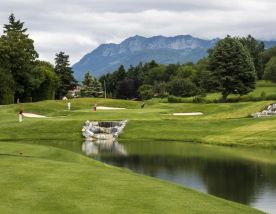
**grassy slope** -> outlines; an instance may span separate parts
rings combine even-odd
[[[116,213],[121,212],[146,213],[182,213],[186,211],[190,213],[250,213],[255,211],[244,206],[222,200],[162,181],[138,175],[102,164],[78,154],[65,150],[80,151],[81,138],[80,131],[83,122],[88,119],[105,120],[128,119],[130,121],[121,140],[173,140],[235,145],[242,145],[275,148],[276,127],[275,118],[257,119],[245,118],[251,113],[259,110],[271,102],[196,105],[192,104],[172,104],[152,103],[147,105],[145,109],[141,110],[138,103],[127,101],[82,99],[72,101],[72,112],[64,110],[66,106],[64,102],[47,101],[32,104],[0,106],[0,160],[0,168],[1,172],[0,183],[1,192],[0,199],[0,209],[4,213],[31,213],[31,209],[37,213],[86,213],[92,210],[96,213]],[[19,108],[24,108],[26,112],[32,112],[46,115],[50,117],[45,119],[32,119],[26,118],[22,124],[17,123],[17,112]],[[100,105],[128,107],[127,110],[115,111],[103,111],[91,112],[94,101]],[[195,117],[174,117],[168,114],[175,112],[188,112],[197,111],[205,112],[205,116]],[[20,151],[24,152],[24,157],[17,156]]]
[[[6,155],[0,155],[1,166],[0,167],[1,172],[0,183],[1,190],[0,199],[0,207],[1,213],[184,213],[255,213],[257,211],[241,205],[196,192],[185,188],[162,181],[147,177],[142,176],[123,170],[102,164],[77,154],[39,145],[24,145],[25,152],[25,157],[15,156],[16,152],[22,148],[22,144],[9,143],[3,145],[3,141],[1,144],[1,151],[6,150]],[[51,160],[46,157],[48,153]],[[69,155],[72,158],[68,161]],[[60,160],[64,158],[65,162]]]
[[[270,96],[276,96],[276,84],[274,83],[269,82],[265,81],[261,80],[263,81],[258,81],[256,85],[256,89],[254,90],[248,94],[241,97],[245,99],[250,97],[253,98],[259,98],[263,96],[261,95]],[[216,100],[220,100],[222,96],[221,97],[221,93],[208,93],[205,99],[211,101]],[[185,98],[182,98],[184,102],[185,101],[191,101],[196,97],[189,97]],[[236,95],[230,95],[229,98],[237,98],[240,96]]]

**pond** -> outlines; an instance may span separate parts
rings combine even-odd
[[[141,142],[124,142],[119,144],[118,142],[101,142],[99,143],[85,142],[82,149],[85,154],[103,162],[109,164],[130,169],[138,173],[170,181],[203,192],[219,197],[251,206],[269,213],[276,213],[276,160],[276,151],[244,149],[240,149],[217,146],[202,145],[196,144],[176,142]]]

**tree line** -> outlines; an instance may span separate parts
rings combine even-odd
[[[210,92],[221,92],[224,102],[230,94],[236,94],[243,95],[248,93],[254,89],[256,81],[264,79],[269,81],[276,82],[276,47],[265,50],[264,43],[257,40],[250,35],[242,38],[228,36],[217,43],[215,47],[209,50],[208,56],[200,60],[196,63],[175,64],[165,65],[159,64],[154,61],[145,63],[141,63],[136,66],[131,66],[127,69],[122,65],[114,72],[103,75],[98,79],[94,77],[87,71],[82,82],[82,87],[79,96],[84,97],[102,97],[106,96],[111,98],[130,99],[149,99],[153,97],[166,97],[170,95],[181,97],[186,97],[198,95],[203,95]],[[19,101],[23,102],[44,100],[51,99],[60,99],[68,94],[68,91],[74,89],[78,84],[73,75],[69,60],[69,56],[62,52],[56,54],[55,61],[55,65],[45,61],[38,60],[38,54],[34,47],[34,41],[29,36],[23,22],[17,20],[12,13],[9,17],[9,22],[3,26],[3,33],[0,38],[0,104],[7,104]]]
[[[77,83],[73,76],[73,72],[69,62],[69,56],[62,52],[56,54],[55,61],[55,65],[45,61],[38,60],[39,56],[34,47],[34,41],[29,38],[28,29],[24,27],[24,22],[18,21],[12,13],[9,17],[9,23],[4,25],[3,30],[3,34],[0,38],[0,104],[10,104],[18,101],[22,102],[46,100],[47,99],[59,99],[67,94],[67,92],[75,87]]]
[[[141,63],[136,66],[131,66],[126,70],[122,65],[114,72],[103,75],[99,79],[101,83],[106,85],[106,90],[109,97],[125,99],[141,98],[142,99],[149,99],[153,97],[164,97],[171,95],[182,97],[187,97],[197,95],[201,95],[210,92],[221,92],[224,102],[230,94],[236,94],[243,95],[248,93],[254,89],[256,81],[264,79],[276,82],[276,47],[265,50],[264,43],[257,40],[250,35],[242,38],[228,36],[218,42],[214,48],[209,50],[208,56],[200,60],[196,63],[175,64],[165,65],[158,64],[154,61],[146,63]]]

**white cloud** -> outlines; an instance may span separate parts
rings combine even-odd
[[[97,47],[99,44],[109,42],[119,42],[127,37],[135,35],[149,36],[160,35],[172,36],[182,34],[189,34],[204,38],[208,38],[223,37],[228,34],[241,36],[251,34],[257,38],[262,39],[276,39],[276,15],[274,11],[276,4],[275,0],[226,0],[222,1],[214,0],[160,0],[158,1],[150,0],[81,0],[77,1],[73,0],[62,1],[46,0],[1,0],[0,11],[0,24],[2,25],[7,22],[9,13],[14,12],[17,17],[24,21],[29,29],[30,36],[34,41],[41,58],[53,62],[54,55],[59,51],[64,51],[70,55],[72,63],[76,62],[86,53]]]

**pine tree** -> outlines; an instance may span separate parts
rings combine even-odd
[[[209,66],[211,71],[213,75],[218,81],[220,85],[220,90],[222,93],[224,102],[226,100],[229,94],[238,94],[243,95],[248,93],[255,88],[256,78],[255,70],[254,65],[250,56],[248,52],[241,43],[238,39],[228,36],[219,42],[216,46],[212,52],[210,56]]]
[[[56,54],[55,63],[55,69],[54,69],[59,78],[60,82],[59,81],[59,86],[56,93],[56,98],[59,99],[60,99],[68,93],[68,91],[74,89],[74,88],[77,84],[77,82],[74,77],[72,68],[70,67],[69,56],[70,55],[65,55],[65,53],[63,52],[58,52],[60,53]]]
[[[81,91],[81,95],[84,97],[102,97],[104,92],[103,91],[101,83],[88,72],[87,72],[84,77],[83,83],[83,87]]]
[[[30,36],[26,33],[28,28],[24,28],[24,22],[15,19],[15,17],[12,13],[9,18],[9,23],[4,25],[4,33],[1,37],[0,62],[2,62],[1,67],[10,72],[13,78],[15,85],[14,89],[15,99],[20,98],[21,100],[25,100],[31,96],[31,92],[39,86],[40,82],[33,73],[34,63],[38,55],[34,48],[33,40],[28,37]]]

